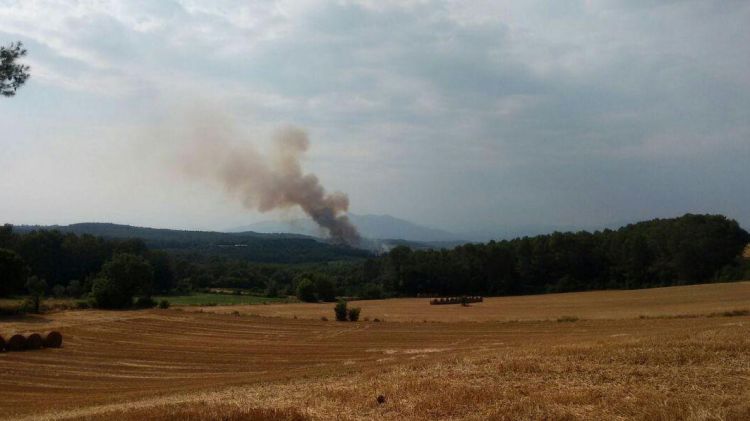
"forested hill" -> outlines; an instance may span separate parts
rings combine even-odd
[[[370,256],[369,252],[344,246],[335,245],[310,237],[291,234],[265,234],[252,232],[228,233],[205,231],[193,231],[149,228],[107,223],[81,223],[62,226],[15,226],[15,232],[22,233],[38,230],[57,230],[64,233],[87,234],[108,239],[128,239],[135,238],[143,240],[149,248],[181,253],[198,253],[236,258],[253,262],[286,263],[321,262],[361,258]]]

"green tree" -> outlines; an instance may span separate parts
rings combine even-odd
[[[66,288],[66,291],[67,295],[73,298],[78,298],[81,296],[82,292],[82,287],[80,281],[76,280],[71,280]]]
[[[153,279],[154,289],[161,293],[166,293],[175,287],[175,278],[172,259],[167,252],[159,250],[147,252],[147,258],[153,269],[154,278]]]
[[[23,288],[24,282],[27,276],[27,268],[24,261],[15,251],[7,249],[0,249],[0,297],[19,292]]]
[[[305,277],[300,280],[297,286],[297,298],[302,301],[307,302],[317,302],[316,289],[313,281]]]
[[[315,287],[317,298],[322,301],[329,302],[335,301],[336,292],[335,291],[335,285],[329,278],[325,277],[318,276],[315,282]]]
[[[30,304],[34,313],[39,313],[40,311],[41,302],[44,296],[45,292],[47,288],[47,283],[42,279],[40,279],[36,276],[32,276],[28,278],[26,283],[26,287],[29,293],[29,298]]]
[[[100,277],[93,280],[91,291],[91,296],[96,307],[108,309],[128,308],[128,307],[132,306],[132,295],[129,295],[125,292],[120,290],[116,284],[111,280],[105,277]]]
[[[0,95],[7,97],[14,96],[18,88],[22,86],[29,77],[29,66],[17,63],[18,59],[26,55],[27,51],[23,47],[22,42],[16,42],[7,47],[0,47]]]
[[[271,279],[267,282],[265,293],[266,298],[267,297],[274,298],[279,296],[279,288],[278,284],[275,280]]]
[[[115,256],[103,265],[99,278],[95,280],[92,286],[92,293],[96,306],[104,308],[124,308],[131,307],[134,295],[140,295],[150,297],[152,291],[153,275],[153,270],[149,262],[142,257],[132,254],[122,253]]]
[[[52,287],[52,295],[56,298],[61,298],[65,296],[66,292],[66,287],[62,285],[58,284],[57,284]]]
[[[15,236],[13,232],[13,226],[10,224],[5,224],[0,227],[0,248],[12,248],[13,243],[15,239]]]

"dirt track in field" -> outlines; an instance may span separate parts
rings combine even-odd
[[[742,400],[744,385],[750,386],[750,316],[639,319],[631,318],[594,319],[568,323],[552,321],[427,323],[387,322],[344,323],[329,321],[191,312],[172,309],[113,312],[92,310],[55,313],[38,317],[0,321],[0,334],[59,328],[65,337],[63,348],[0,354],[0,418],[108,418],[111,411],[119,411],[117,418],[142,418],[144,407],[208,399],[214,402],[240,402],[240,406],[288,406],[296,402],[307,402],[297,409],[309,408],[314,419],[327,419],[348,408],[351,420],[361,413],[388,419],[419,418],[419,405],[428,405],[431,393],[478,397],[468,381],[454,385],[450,369],[469,380],[489,373],[520,373],[518,378],[487,378],[482,391],[504,390],[511,402],[524,397],[511,395],[531,382],[539,382],[535,392],[562,396],[573,381],[581,382],[580,387],[599,387],[592,380],[608,369],[608,379],[629,379],[637,383],[654,382],[654,394],[642,398],[648,400],[659,394],[660,384],[671,384],[669,395],[716,414]],[[691,314],[750,307],[750,302],[741,295],[749,283],[704,286],[704,291],[671,289],[645,291],[658,295],[653,299],[641,298],[635,314],[664,311],[660,301],[665,295],[691,297],[700,302],[668,304]],[[389,386],[395,395],[401,390],[413,390],[390,412],[379,414],[371,406],[372,393]],[[419,301],[425,311],[474,311],[486,303],[467,308],[456,306],[429,306],[421,300],[406,300],[400,306]],[[590,409],[627,401],[627,388],[623,386],[622,398],[610,404],[593,395],[580,405]],[[463,418],[460,402],[435,409],[433,415]],[[593,301],[587,299],[567,314],[585,317]],[[545,380],[556,378],[567,365],[570,371],[558,384]],[[569,300],[569,296],[545,296],[550,303]],[[509,302],[541,299],[545,297],[512,297]],[[632,348],[634,357],[625,352],[619,361],[610,357]],[[355,376],[366,387],[351,383],[345,376]],[[600,311],[609,312],[614,304],[601,303]],[[414,381],[429,375],[423,388]],[[374,304],[391,306],[394,300],[385,300]],[[405,371],[416,363],[422,368]],[[530,316],[542,310],[528,309]],[[502,398],[488,395],[484,399],[489,400]],[[542,314],[557,314],[546,309]]]

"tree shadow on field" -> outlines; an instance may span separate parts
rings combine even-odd
[[[51,320],[39,314],[24,314],[0,314],[0,328],[2,328],[4,323],[19,322],[37,324],[46,324],[51,323]]]

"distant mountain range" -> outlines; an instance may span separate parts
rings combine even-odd
[[[480,230],[457,233],[425,226],[389,215],[367,215],[349,214],[350,221],[356,226],[363,238],[370,240],[400,240],[407,242],[415,242],[437,247],[449,247],[469,242],[483,242],[546,234],[557,231],[564,232],[576,232],[585,228],[573,226],[541,225],[516,226],[503,229],[489,230]],[[311,219],[293,219],[285,221],[265,221],[228,229],[227,232],[245,232],[250,231],[260,233],[275,234],[288,233],[322,238],[326,236]],[[605,227],[588,227],[587,230],[592,231]],[[614,228],[627,224],[613,224]]]
[[[384,239],[403,240],[411,242],[424,242],[428,243],[439,242],[462,242],[466,239],[459,235],[444,230],[428,227],[388,215],[365,215],[349,214],[350,220],[357,228],[362,236],[367,239]],[[295,219],[287,221],[265,221],[229,229],[228,232],[242,232],[249,231],[261,233],[290,233],[302,235],[322,237],[323,233],[311,219]]]

